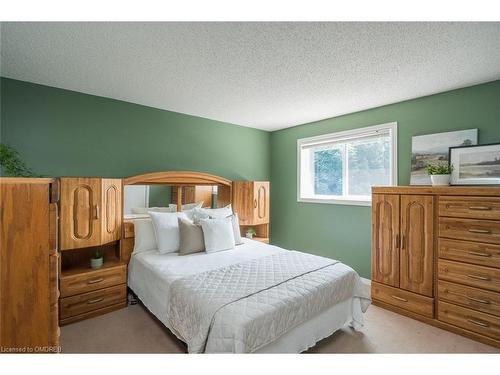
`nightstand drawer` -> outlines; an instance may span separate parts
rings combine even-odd
[[[119,303],[125,301],[126,297],[126,284],[116,286],[74,296],[60,299],[60,318],[63,319],[73,316],[79,315],[93,310]]]
[[[500,293],[485,290],[439,280],[438,283],[438,292],[439,300],[452,303],[475,310],[498,316],[500,316]]]
[[[491,267],[500,268],[500,245],[496,245],[485,243],[481,243],[458,240],[442,239],[439,239],[439,257],[445,259],[469,263]]]
[[[438,319],[444,322],[475,332],[491,337],[497,340],[500,340],[500,319],[497,317],[451,304],[439,301],[438,304]]]
[[[438,262],[438,279],[457,283],[479,288],[500,292],[500,270],[492,268],[443,260],[441,258]]]
[[[88,272],[71,275],[61,276],[60,281],[60,287],[61,297],[66,297],[104,288],[126,283],[126,265],[122,264],[113,267],[90,271]]]
[[[376,283],[372,281],[371,294],[372,298],[413,312],[418,314],[433,318],[434,314],[434,310],[433,305],[434,299],[407,291]]]
[[[483,220],[463,219],[448,218],[440,217],[439,220],[439,236],[448,238],[475,241],[486,243],[500,244],[500,222]]]
[[[477,219],[500,220],[500,198],[492,197],[480,197],[458,196],[447,196],[439,199],[439,216],[455,217]]]

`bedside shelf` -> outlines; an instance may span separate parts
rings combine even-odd
[[[269,244],[269,238],[267,237],[253,237],[252,240],[264,243]]]
[[[89,266],[91,265],[80,265],[65,269],[61,270],[61,278],[72,276],[80,274],[97,273],[100,271],[116,267],[122,266],[126,266],[126,263],[121,261],[118,259],[114,259],[110,260],[108,259],[103,262],[103,266],[99,268],[94,269]]]

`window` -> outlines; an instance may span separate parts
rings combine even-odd
[[[397,185],[397,123],[391,123],[340,132],[298,140],[298,201],[366,205],[371,205],[371,187],[375,185]]]

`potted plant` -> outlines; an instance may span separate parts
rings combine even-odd
[[[19,153],[15,149],[10,146],[6,144],[0,143],[0,161],[1,175],[8,177],[38,177],[21,159]]]
[[[433,186],[445,186],[450,184],[450,177],[453,170],[453,166],[446,164],[429,164],[426,168],[429,175],[430,175]]]
[[[246,236],[247,238],[252,239],[255,234],[256,236],[256,232],[254,228],[248,228],[246,232]]]
[[[101,250],[99,249],[97,249],[91,259],[91,268],[95,269],[98,268],[102,267],[103,263],[103,254]]]

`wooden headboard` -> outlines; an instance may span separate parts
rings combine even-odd
[[[231,203],[232,197],[232,181],[222,177],[200,172],[182,171],[168,171],[164,172],[157,172],[133,176],[123,179],[123,185],[168,185],[177,189],[177,208],[180,212],[182,204],[182,187],[187,186],[192,186],[207,185],[218,186],[217,199],[217,206],[222,207]],[[123,220],[123,226],[122,235],[120,243],[122,258],[128,263],[134,247],[134,228],[132,220]]]

